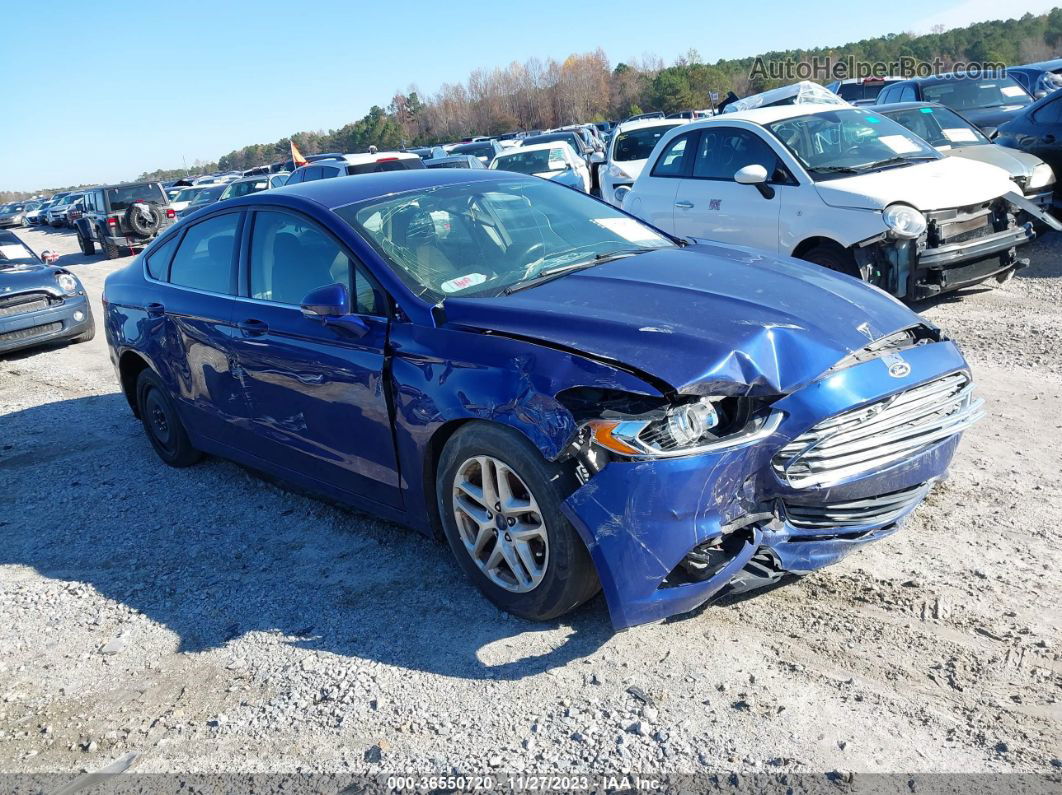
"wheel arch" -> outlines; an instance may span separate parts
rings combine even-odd
[[[147,359],[140,353],[131,349],[123,352],[120,356],[118,362],[118,369],[122,391],[135,417],[140,418],[136,390],[137,381],[141,372],[146,369],[153,369]]]
[[[790,256],[800,259],[808,252],[819,245],[826,245],[835,246],[840,249],[847,251],[850,247],[844,245],[838,241],[829,237],[823,236],[812,236],[801,241],[793,250]]]

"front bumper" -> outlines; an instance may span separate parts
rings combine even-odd
[[[0,353],[8,352],[81,335],[92,327],[93,319],[88,301],[84,295],[59,297],[51,296],[53,303],[47,308],[0,317]],[[3,296],[8,300],[12,296]],[[77,319],[79,313],[82,319]]]
[[[962,432],[940,440],[887,467],[819,488],[793,488],[778,478],[771,466],[772,457],[793,439],[822,420],[953,372],[965,372],[967,366],[953,342],[940,342],[903,351],[911,370],[905,377],[892,376],[881,359],[873,359],[835,373],[777,402],[774,407],[785,415],[773,436],[752,446],[692,457],[609,463],[566,500],[562,508],[587,545],[595,563],[614,626],[620,629],[692,610],[714,597],[774,582],[783,572],[804,573],[834,563],[859,547],[892,534],[921,501],[932,482],[944,477]],[[867,523],[830,526],[807,519],[809,513],[830,517],[829,506],[880,502],[881,495],[908,494],[894,509],[878,513]],[[681,575],[691,552],[722,540],[728,557],[699,582]]]

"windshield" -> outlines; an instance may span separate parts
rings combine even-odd
[[[935,102],[956,110],[988,108],[1006,105],[1027,105],[1033,100],[1026,91],[1010,76],[987,79],[957,78],[944,80],[922,86],[923,99],[928,102]]]
[[[828,111],[789,118],[766,126],[805,167],[814,179],[819,180],[879,169],[906,165],[915,160],[938,159],[941,155],[901,125],[877,113],[856,109]]]
[[[187,188],[179,192],[173,201],[178,202],[190,202],[198,193],[202,191],[202,188]]]
[[[2,236],[0,240],[0,270],[10,269],[28,265],[40,265],[41,261],[34,255],[32,251],[17,239],[12,236]]]
[[[943,149],[989,143],[988,139],[974,126],[949,109],[940,107],[936,108],[923,107],[889,112],[888,116],[933,146]]]
[[[159,183],[148,183],[146,184],[114,187],[106,190],[111,212],[118,212],[123,211],[136,202],[153,202],[157,204],[166,204],[167,201]]]
[[[648,158],[656,144],[664,134],[673,129],[677,125],[662,125],[621,132],[614,141],[612,160],[621,162],[644,160]]]
[[[494,156],[494,147],[490,144],[467,144],[454,147],[451,151],[451,155],[463,154],[478,157],[485,157],[489,158]]]
[[[878,96],[887,83],[883,81],[871,81],[847,83],[842,83],[836,92],[839,96],[849,102],[863,100],[873,100]]]
[[[227,199],[235,198],[266,190],[270,184],[264,179],[260,180],[251,180],[231,183],[224,191],[222,198]]]
[[[211,203],[219,198],[226,186],[214,186],[216,187],[205,188],[199,191],[189,206],[196,206]]]
[[[447,296],[496,296],[508,288],[549,273],[552,269],[595,265],[600,255],[634,253],[674,246],[670,241],[644,224],[590,197],[546,180],[515,179],[446,185],[358,203],[335,211],[375,248],[413,292],[436,301]]]
[[[561,147],[554,148],[526,151],[520,151],[510,154],[499,155],[491,164],[490,169],[516,172],[530,175],[565,170],[569,167]]]

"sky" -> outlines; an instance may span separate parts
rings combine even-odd
[[[395,92],[414,85],[427,96],[445,82],[463,81],[474,68],[491,68],[533,57],[562,59],[569,54],[603,48],[613,63],[654,53],[668,63],[693,47],[708,61],[800,47],[833,46],[891,32],[927,32],[935,25],[958,26],[993,18],[1045,12],[1055,4],[1036,0],[941,0],[931,5],[919,0],[851,4],[840,14],[838,3],[821,0],[760,0],[753,15],[735,15],[732,25],[724,23],[734,4],[693,0],[582,2],[544,0],[467,5],[442,2],[361,3],[348,0],[316,0],[311,3],[271,0],[225,0],[133,3],[99,0],[87,14],[83,0],[50,0],[46,8],[34,2],[5,4],[0,64],[7,117],[0,125],[0,189],[16,190],[129,180],[146,171],[208,161],[247,144],[272,142],[298,131],[336,128],[362,117],[374,103],[385,107]]]

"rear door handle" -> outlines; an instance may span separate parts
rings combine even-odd
[[[1042,136],[1042,141],[1046,143],[1053,143],[1055,140],[1055,136],[1049,133]]]
[[[266,334],[269,329],[268,325],[264,322],[256,319],[248,319],[236,324],[244,336],[260,336]]]
[[[694,203],[686,200],[678,201],[674,203],[675,208],[686,209],[690,209],[694,207]]]
[[[164,305],[156,302],[157,303],[149,303],[145,308],[149,317],[160,317],[164,315],[165,311]]]

